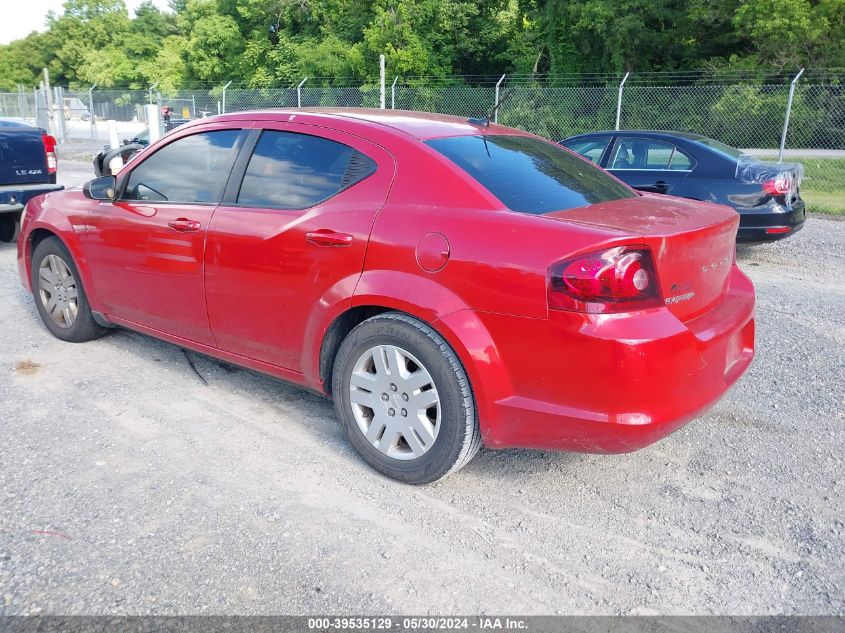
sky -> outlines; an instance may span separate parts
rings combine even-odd
[[[0,0],[1,11],[4,27],[0,32],[0,44],[6,44],[13,40],[23,38],[32,31],[44,31],[47,13],[51,10],[61,14],[63,0],[24,0],[20,2],[9,0]],[[131,15],[134,15],[134,10],[143,0],[124,0]],[[153,0],[154,4],[162,9],[168,9],[167,0]]]

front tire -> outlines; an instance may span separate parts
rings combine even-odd
[[[69,252],[62,242],[56,237],[47,237],[36,246],[32,255],[31,274],[31,284],[37,309],[45,325],[55,337],[68,342],[84,342],[98,338],[108,331],[94,321],[78,270]]]
[[[425,323],[402,313],[390,312],[368,319],[354,328],[342,343],[335,360],[332,379],[332,389],[336,411],[352,446],[367,463],[381,473],[405,483],[418,484],[430,483],[460,469],[472,459],[482,445],[473,396],[468,378],[458,357],[445,340]]]

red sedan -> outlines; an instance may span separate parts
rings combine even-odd
[[[751,364],[754,344],[754,289],[733,258],[739,215],[727,207],[671,197],[640,194],[584,159],[551,142],[511,128],[448,116],[384,110],[294,110],[229,114],[189,123],[166,135],[113,177],[37,198],[28,204],[18,245],[19,273],[49,331],[64,341],[92,340],[118,325],[331,395],[352,446],[376,470],[407,483],[429,483],[465,465],[483,444],[492,448],[517,447],[607,453],[630,452],[664,437],[714,404]]]

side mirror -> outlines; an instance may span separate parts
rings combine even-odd
[[[104,176],[87,182],[83,187],[83,193],[89,198],[97,200],[114,200],[116,196],[116,178],[113,176]]]

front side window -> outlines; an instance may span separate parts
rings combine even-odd
[[[599,163],[600,160],[608,144],[609,139],[588,139],[565,143],[564,146],[573,151],[581,155],[595,163]]]
[[[542,214],[586,206],[602,202],[637,196],[632,190],[599,168],[592,165],[555,144],[531,136],[491,135],[450,137],[430,140],[426,143],[460,167],[494,195],[509,209],[523,213]]]
[[[215,203],[220,202],[234,157],[234,148],[241,131],[236,129],[204,132],[181,138],[163,147],[148,157],[131,171],[123,197],[127,200],[162,201],[194,203]]]
[[[376,163],[365,155],[349,146],[325,138],[298,133],[269,130],[264,130],[256,146],[245,173],[237,200],[238,205],[263,208],[304,209],[315,205],[371,175],[376,169]]]

